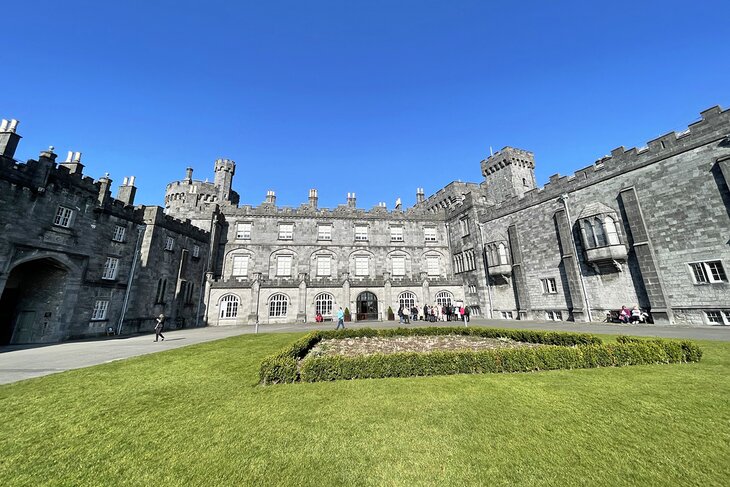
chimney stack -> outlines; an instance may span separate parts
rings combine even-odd
[[[62,163],[60,165],[69,169],[69,174],[77,174],[81,175],[83,171],[84,166],[81,162],[81,152],[68,151],[66,160]]]
[[[402,203],[401,198],[397,198],[396,202],[395,203],[395,210],[401,210],[402,208]]]
[[[117,199],[124,202],[127,205],[133,205],[136,193],[136,187],[134,186],[135,176],[131,176],[129,179],[125,177],[121,186],[119,187],[117,195]]]
[[[9,120],[3,119],[0,123],[0,157],[14,158],[15,152],[21,137],[16,132],[18,121],[14,119]]]
[[[275,205],[276,203],[276,196],[274,191],[273,190],[269,190],[268,192],[267,190],[266,200],[266,204]]]
[[[317,189],[310,189],[309,192],[309,206],[315,210],[318,206],[318,194]]]
[[[193,169],[194,168],[188,167],[186,169],[186,176],[185,181],[189,183],[193,182],[192,181]]]
[[[99,189],[98,200],[100,206],[105,206],[111,197],[111,185],[112,181],[109,177],[109,173],[107,173],[97,181],[99,185]]]
[[[422,188],[417,188],[416,195],[416,204],[423,203],[425,199],[424,194],[424,189]]]
[[[353,193],[347,193],[347,206],[351,208],[355,208],[356,206],[356,195],[353,191]]]

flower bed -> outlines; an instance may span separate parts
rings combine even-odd
[[[260,379],[262,384],[321,381],[326,380],[420,376],[466,373],[521,372],[547,370],[652,364],[700,361],[702,350],[693,342],[620,337],[617,344],[605,344],[596,336],[585,334],[485,328],[404,328],[380,330],[367,329],[332,331],[316,331],[308,334],[261,362]],[[435,338],[453,337],[439,342],[445,342],[458,340],[488,343],[485,339],[516,342],[521,344],[513,347],[494,347],[475,350],[455,349],[424,352],[395,350],[391,353],[376,352],[349,356],[340,354],[310,353],[320,341],[333,339],[348,340],[367,338],[379,343],[386,338],[399,337],[393,343],[417,342],[413,337],[423,337],[423,343],[436,343]]]

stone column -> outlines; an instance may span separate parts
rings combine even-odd
[[[248,324],[255,324],[257,319],[258,302],[259,300],[261,284],[261,273],[254,273],[254,279],[252,283],[251,290],[251,297],[250,302],[251,304],[248,317]]]
[[[526,280],[522,260],[521,247],[515,224],[508,227],[509,242],[512,255],[513,287],[515,295],[515,301],[519,319],[529,318],[528,314],[531,309],[530,303],[530,299],[526,284]]]
[[[355,315],[355,312],[351,306],[350,288],[349,273],[345,272],[344,275],[344,281],[342,286],[343,292],[343,310],[346,308],[350,308],[351,315]]]
[[[422,283],[422,289],[423,301],[422,305],[425,304],[433,304],[431,295],[430,290],[430,284],[428,278],[427,272],[420,272],[420,276]]]
[[[299,299],[299,304],[296,318],[297,322],[306,322],[307,291],[307,283],[306,281],[307,277],[307,273],[299,273],[299,291],[298,295]]]
[[[573,318],[575,322],[582,321],[588,321],[588,317],[584,306],[585,300],[580,280],[580,263],[571,238],[572,226],[568,219],[564,209],[559,209],[554,216],[557,226],[557,230],[561,253],[561,261],[568,285],[568,289],[565,290],[568,301],[567,306],[572,309]]]

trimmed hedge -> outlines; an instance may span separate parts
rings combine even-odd
[[[306,335],[262,362],[260,369],[261,384],[324,381],[346,379],[424,376],[469,373],[491,373],[603,367],[700,361],[702,350],[692,342],[654,339],[646,340],[620,336],[617,344],[602,344],[600,338],[585,334],[485,328],[428,328],[367,329],[328,331],[316,331]],[[504,337],[523,342],[545,344],[545,347],[472,351],[440,351],[425,353],[410,352],[404,353],[363,355],[354,357],[336,356],[304,357],[321,339],[338,338],[449,335],[449,334],[495,338]]]

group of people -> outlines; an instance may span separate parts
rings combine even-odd
[[[427,304],[422,307],[415,305],[409,309],[401,304],[398,310],[398,315],[400,323],[409,323],[410,321],[423,320],[432,322],[441,321],[462,321],[467,324],[470,318],[470,312],[468,307],[449,305],[451,304],[443,305],[438,304],[429,306]]]
[[[648,313],[644,312],[637,306],[635,306],[631,309],[623,305],[618,317],[619,322],[624,323],[646,323],[648,318]]]

